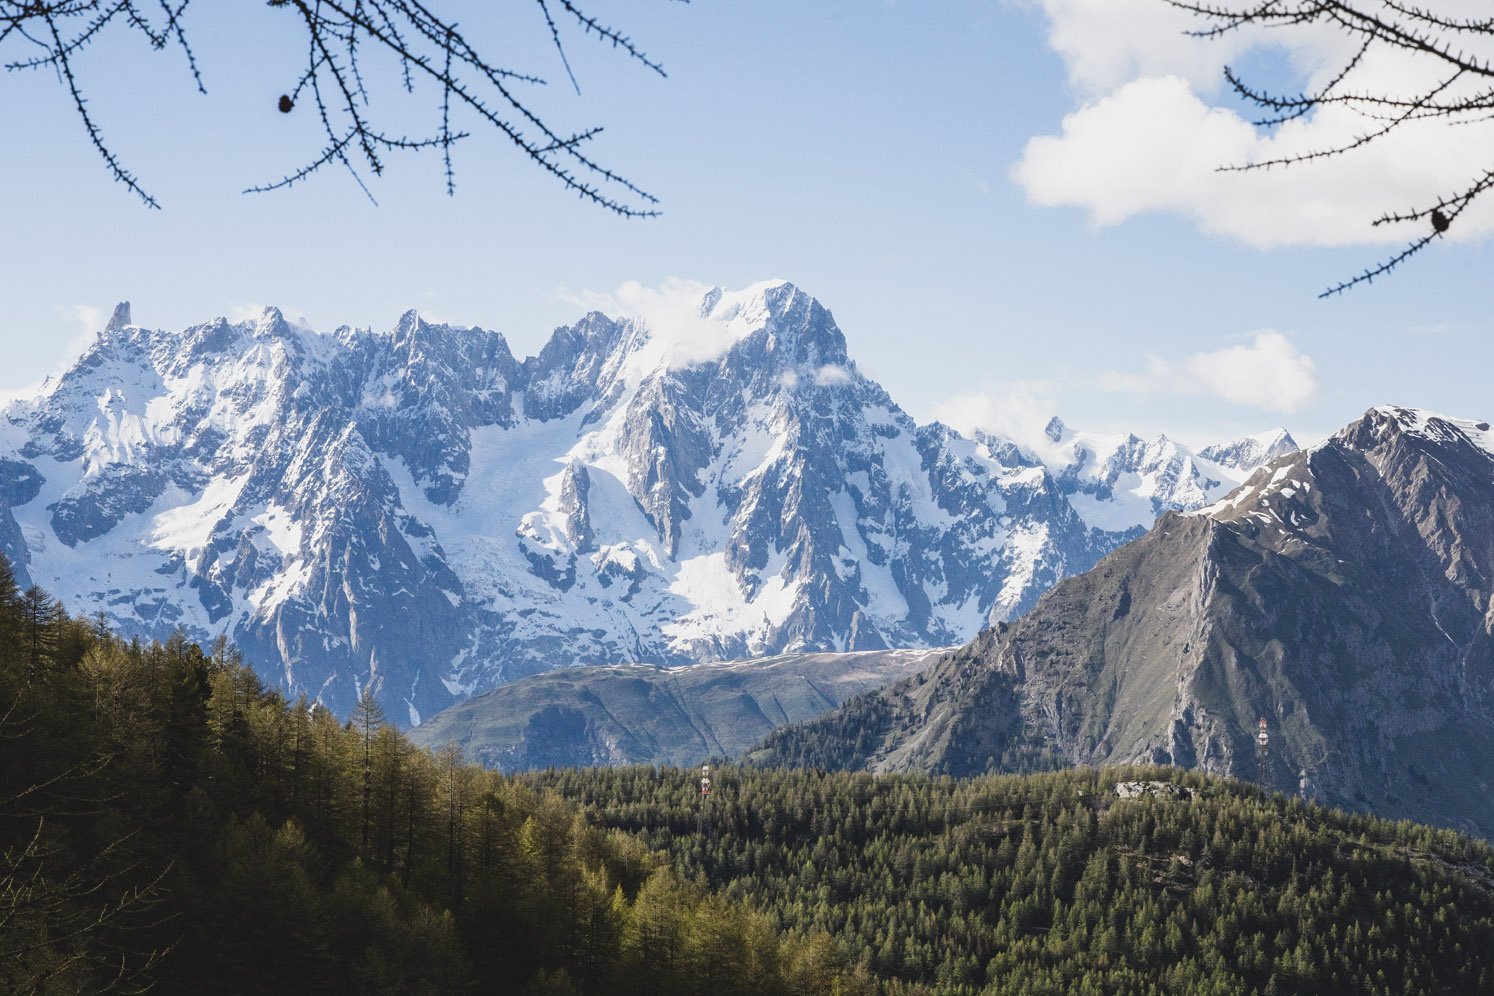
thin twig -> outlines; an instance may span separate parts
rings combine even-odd
[[[1250,27],[1288,29],[1317,24],[1332,27],[1356,40],[1356,50],[1321,87],[1293,96],[1279,96],[1249,85],[1227,66],[1224,77],[1238,96],[1269,113],[1256,126],[1274,127],[1326,107],[1338,107],[1377,123],[1377,127],[1340,144],[1267,160],[1220,168],[1226,171],[1258,170],[1307,164],[1356,153],[1413,122],[1435,121],[1443,126],[1487,122],[1494,110],[1494,85],[1458,92],[1453,88],[1460,80],[1494,80],[1494,62],[1466,50],[1470,42],[1494,43],[1494,19],[1454,19],[1396,0],[1260,0],[1240,5],[1167,0],[1172,6],[1194,14],[1205,26],[1188,33],[1196,37],[1215,38]],[[1428,206],[1383,215],[1371,224],[1421,223],[1432,227],[1389,258],[1322,292],[1326,298],[1389,273],[1443,235],[1473,201],[1494,187],[1494,171],[1471,178],[1463,189]],[[1441,67],[1440,80],[1409,96],[1374,90],[1346,90],[1362,73],[1367,54],[1376,48],[1413,55],[1423,66]]]
[[[457,116],[464,112],[501,134],[533,163],[582,198],[624,217],[656,216],[656,198],[613,169],[583,153],[580,146],[601,133],[599,125],[572,131],[556,128],[534,110],[516,88],[545,84],[540,76],[496,64],[468,43],[455,22],[440,17],[423,0],[267,0],[267,5],[295,15],[304,34],[306,61],[278,106],[287,113],[309,96],[326,141],[318,153],[276,181],[249,187],[249,193],[288,188],[333,163],[343,166],[372,200],[359,169],[382,174],[384,153],[440,147],[447,193],[456,191],[452,146],[470,133],[459,129]],[[124,167],[92,115],[73,67],[73,58],[113,29],[142,35],[153,49],[180,48],[196,90],[206,93],[204,77],[191,44],[185,17],[193,0],[0,0],[0,46],[13,38],[41,51],[5,62],[7,70],[53,69],[68,91],[89,138],[112,175],[152,208],[160,206]],[[430,80],[441,90],[439,118],[430,137],[396,138],[377,124],[371,77],[364,72],[371,52],[397,63],[401,87],[411,92],[419,80]],[[575,91],[581,89],[566,49],[562,21],[662,76],[665,70],[618,28],[601,22],[573,0],[538,0],[547,34]]]

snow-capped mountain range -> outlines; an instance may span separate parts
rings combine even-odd
[[[228,634],[267,680],[345,711],[371,681],[395,719],[412,722],[478,690],[550,667],[635,661],[677,663],[805,651],[961,644],[990,623],[1024,613],[1046,589],[1144,531],[1162,509],[1206,506],[1293,443],[1284,430],[1195,452],[1170,440],[1074,433],[1055,419],[1038,446],[916,422],[858,370],[829,311],[792,284],[774,280],[733,293],[714,288],[699,303],[694,338],[655,335],[642,320],[588,314],[521,363],[498,332],[428,323],[410,311],[387,333],[345,327],[323,336],[267,308],[256,322],[212,321],[173,333],[134,326],[125,303],[66,375],[0,410],[0,545],[24,579],[46,587],[76,613],[103,613],[125,632],[162,639],[180,625],[198,640]]]

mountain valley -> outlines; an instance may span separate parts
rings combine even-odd
[[[669,667],[641,664],[562,668],[508,682],[449,707],[410,731],[411,741],[432,751],[454,744],[467,759],[506,772],[561,766],[660,764],[688,767],[712,757],[735,759],[780,726],[815,718],[856,694],[877,689],[925,669],[953,647],[921,650],[794,654],[766,658]]]

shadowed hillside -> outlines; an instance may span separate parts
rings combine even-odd
[[[434,750],[452,744],[467,758],[499,771],[515,771],[546,767],[653,763],[688,766],[711,756],[735,758],[778,727],[816,717],[858,693],[882,687],[923,669],[949,649],[784,655],[778,657],[667,668],[646,664],[559,669],[508,683],[450,707],[408,733],[414,744]]]

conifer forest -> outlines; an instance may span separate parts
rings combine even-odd
[[[501,775],[412,747],[367,694],[348,721],[267,688],[223,641],[207,651],[181,637],[146,645],[76,617],[38,588],[19,592],[8,566],[0,577],[0,985],[6,993],[203,992],[247,993],[832,994],[1474,993],[1494,990],[1494,849],[1451,831],[1330,811],[1235,782],[1164,768],[1086,770],[962,779],[719,767],[704,816],[696,771],[646,766]]]

